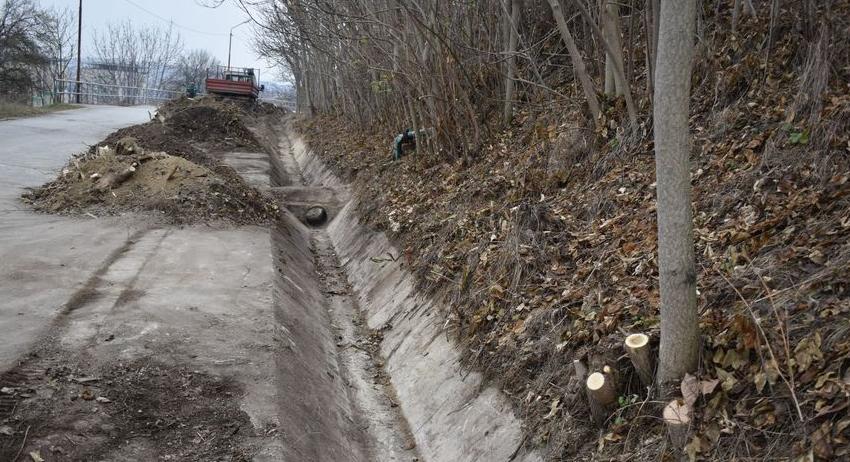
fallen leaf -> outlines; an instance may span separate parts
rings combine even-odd
[[[560,398],[555,398],[557,399],[553,400],[550,406],[550,410],[548,414],[543,418],[547,420],[555,416],[559,410]]]
[[[687,373],[683,379],[680,386],[684,402],[689,406],[692,406],[698,399],[700,392],[700,385],[698,380],[691,374]]]
[[[823,360],[823,354],[821,350],[821,338],[819,332],[816,331],[815,333],[804,339],[795,347],[794,353],[794,357],[799,371],[805,371],[814,361]]]
[[[766,384],[767,380],[767,376],[765,372],[760,371],[753,375],[753,381],[756,387],[756,390],[760,393],[762,392]]]
[[[702,394],[707,396],[711,394],[716,388],[720,381],[719,379],[710,379],[708,380],[703,380],[700,382]]]
[[[44,460],[41,456],[39,451],[33,451],[29,453],[29,455],[33,462],[44,462]]]

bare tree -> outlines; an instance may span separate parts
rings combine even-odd
[[[595,88],[591,79],[586,69],[583,58],[569,29],[559,0],[548,0],[562,38],[568,49],[574,68],[587,100],[591,115],[595,121],[601,114],[601,112]]]
[[[52,9],[45,11],[43,27],[44,31],[41,40],[41,47],[43,52],[48,58],[49,62],[42,74],[43,86],[50,87],[57,80],[66,80],[69,66],[75,55],[76,45],[76,19],[75,12],[68,7],[61,9]]]
[[[166,77],[170,68],[176,64],[182,50],[182,40],[172,27],[165,29],[158,27],[138,27],[128,20],[122,23],[108,25],[105,31],[94,35],[94,53],[97,61],[94,66],[97,71],[94,77],[99,83],[132,87],[150,87],[161,90],[166,83]]]
[[[698,365],[699,347],[699,332],[696,302],[696,276],[692,227],[691,187],[689,169],[690,138],[688,124],[696,6],[694,0],[661,1],[654,113],[654,131],[656,156],[659,271],[660,275],[661,317],[660,352],[657,379],[663,391],[670,383],[681,379],[685,373],[695,370]]]
[[[505,2],[505,14],[508,26],[506,54],[507,53],[505,87],[505,96],[503,118],[505,124],[511,123],[512,115],[512,106],[514,95],[514,88],[515,84],[514,80],[516,72],[516,52],[518,37],[518,32],[517,25],[519,21],[520,9],[520,4],[519,0],[509,0]]]
[[[194,85],[197,89],[202,89],[206,78],[208,69],[219,64],[219,61],[206,50],[202,49],[194,49],[185,54],[181,57],[177,67],[179,79],[183,85]]]
[[[48,63],[48,58],[39,45],[44,31],[44,14],[32,0],[5,0],[0,7],[0,89],[6,98],[29,99],[29,94],[35,87],[37,83],[37,69]]]
[[[620,35],[621,31],[619,18],[620,14],[619,5],[616,0],[602,0],[600,7],[600,18],[604,35],[604,40],[609,44],[610,52],[606,50],[605,59],[605,73],[604,78],[606,95],[624,95],[624,89],[627,84],[616,71],[617,68],[625,70],[624,63],[622,43]]]

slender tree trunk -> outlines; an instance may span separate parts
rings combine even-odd
[[[600,118],[601,112],[595,89],[585,66],[584,61],[570,32],[560,4],[560,0],[548,0],[563,40],[567,48],[570,55],[574,70],[579,80],[588,103],[591,116],[596,121]]]
[[[605,52],[604,77],[604,91],[605,95],[610,96],[614,95],[615,89],[614,67],[613,60],[610,53]],[[611,39],[609,35],[609,27],[607,23],[609,17],[606,11],[608,0],[600,0],[598,5],[600,24],[604,34],[604,39],[610,43]]]
[[[618,0],[606,0],[603,6],[600,10],[600,17],[602,20],[602,27],[604,39],[609,45],[611,52],[606,51],[605,70],[605,93],[608,95],[615,95],[620,96],[624,94],[626,83],[620,79],[616,71],[617,67],[624,70],[624,63],[622,41],[620,36],[619,5],[615,2]]]
[[[615,78],[622,82],[623,92],[630,123],[632,127],[637,127],[637,110],[631,95],[631,91],[626,84],[624,70],[622,66],[622,60],[618,61],[614,60],[613,65],[615,74]],[[580,0],[573,0],[573,4],[577,7],[585,19],[585,24],[589,25],[592,31],[601,42],[606,52],[613,55],[617,54],[611,44],[604,38],[604,34],[600,28],[596,25],[588,11]],[[619,54],[622,55],[622,47],[620,47]]]
[[[696,0],[661,0],[657,67],[655,75],[657,89],[654,107],[654,129],[656,156],[658,237],[661,308],[661,339],[657,380],[662,391],[698,366],[699,344],[698,315],[696,305],[696,277],[692,230],[692,213],[689,165],[690,139],[688,122]]]
[[[739,19],[741,8],[741,0],[732,0],[732,15],[731,30],[733,34],[737,32],[737,27]]]
[[[645,26],[647,41],[647,51],[646,55],[647,61],[646,66],[647,76],[647,91],[651,102],[654,102],[655,75],[657,56],[659,19],[658,15],[659,7],[658,0],[646,0],[645,22]]]
[[[516,72],[516,50],[518,38],[518,25],[520,9],[519,0],[512,0],[511,5],[509,29],[509,37],[507,47],[507,72],[505,84],[505,97],[503,115],[503,120],[505,124],[509,124],[512,118],[512,104],[514,96],[515,81],[514,80]]]

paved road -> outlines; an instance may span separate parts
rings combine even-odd
[[[72,154],[87,149],[88,145],[96,143],[116,129],[149,120],[149,113],[155,109],[147,106],[125,107],[99,106],[87,106],[80,109],[56,112],[37,117],[0,121],[0,196],[0,208],[4,212],[23,209],[18,199],[22,187],[37,186],[54,177]]]
[[[0,237],[0,371],[5,369],[26,350],[45,328],[76,287],[81,284],[109,253],[125,241],[128,229],[110,221],[83,220],[32,213],[19,198],[25,188],[39,185],[55,177],[71,155],[99,141],[117,128],[149,120],[149,107],[124,107],[92,106],[78,109],[58,112],[38,117],[0,121]]]

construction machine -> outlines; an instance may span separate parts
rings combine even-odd
[[[260,92],[264,90],[264,85],[258,85],[259,77],[259,69],[247,68],[239,68],[219,65],[208,69],[205,84],[207,94],[236,98],[244,98],[252,100],[256,100]]]

